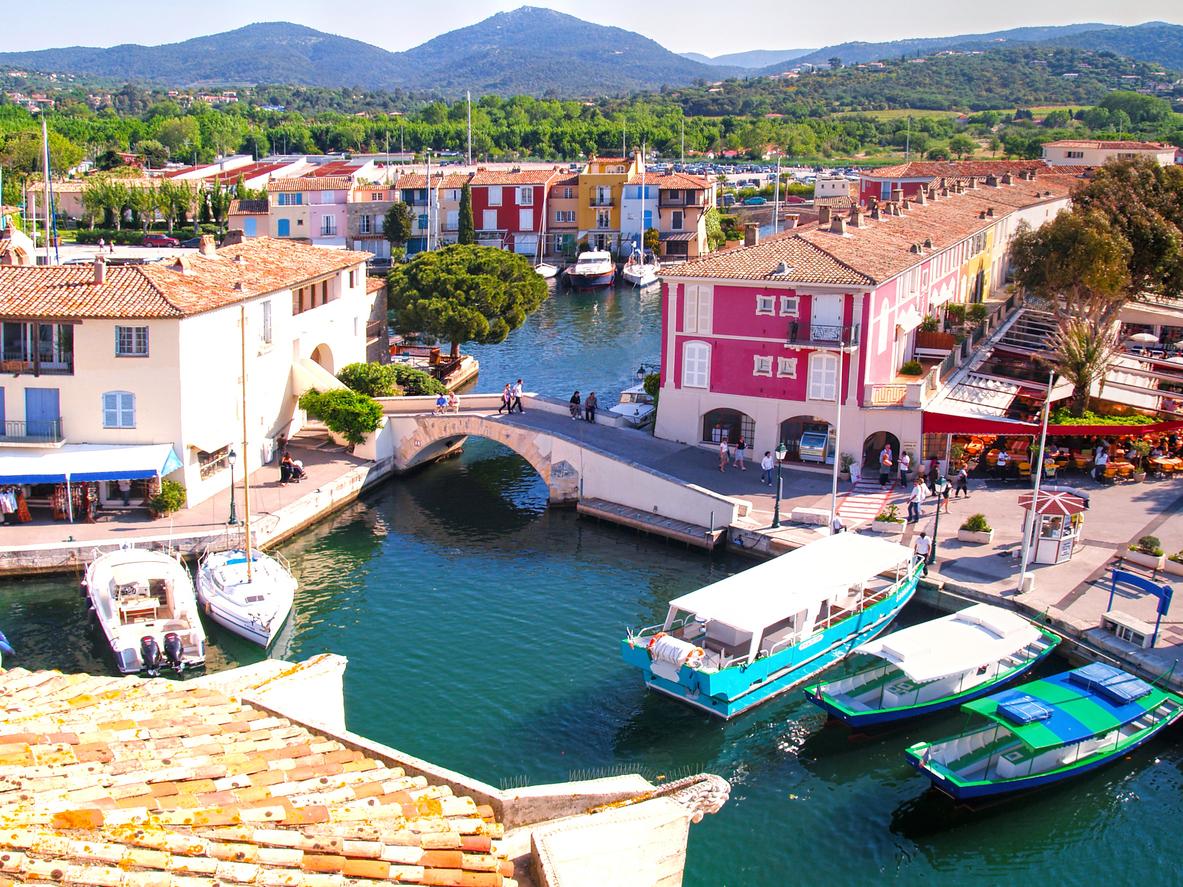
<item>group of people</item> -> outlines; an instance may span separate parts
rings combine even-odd
[[[513,414],[515,407],[519,413],[524,412],[521,399],[523,391],[522,380],[520,379],[513,383],[506,383],[501,398],[501,404],[498,409],[498,415],[505,409],[509,414]]]
[[[446,393],[442,393],[437,397],[433,413],[438,415],[447,412],[458,413],[459,409],[459,399],[453,390]]]
[[[588,422],[595,423],[595,415],[598,408],[598,401],[594,392],[590,392],[586,398],[581,401],[580,391],[576,390],[569,401],[569,407],[571,418],[575,420],[581,417]]]
[[[747,447],[745,438],[741,435],[734,447],[734,457],[733,466],[745,471],[744,458]],[[723,435],[720,440],[720,463],[719,470],[723,472],[732,456],[732,451],[730,442],[727,436]]]
[[[285,485],[289,483],[298,483],[307,477],[306,471],[300,462],[292,458],[290,453],[285,450],[281,456],[280,465],[280,481],[281,485]]]

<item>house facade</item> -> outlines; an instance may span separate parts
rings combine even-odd
[[[265,237],[273,236],[270,218],[270,202],[268,198],[256,199],[236,199],[232,200],[228,212],[228,230],[242,230],[244,238]]]
[[[656,178],[658,199],[657,206],[657,229],[659,233],[661,259],[673,261],[706,255],[709,251],[706,226],[707,213],[716,205],[716,183],[700,177],[679,173],[671,173]]]
[[[579,230],[579,174],[559,172],[550,184],[547,200],[546,255],[549,259],[574,259]]]
[[[591,158],[580,173],[578,219],[579,227],[577,243],[587,243],[592,249],[617,251],[622,242],[622,197],[625,184],[635,175],[639,174],[643,161],[638,153],[630,158]]]
[[[541,255],[541,240],[547,225],[546,215],[549,183],[560,175],[557,170],[529,170],[510,172],[498,172],[481,169],[474,174],[469,182],[478,243],[497,246],[527,256]]]
[[[397,190],[387,185],[373,184],[357,186],[349,194],[346,205],[346,248],[352,250],[368,251],[379,261],[388,261],[391,255],[390,246],[383,233],[385,215],[397,197]]]
[[[1127,160],[1151,158],[1161,165],[1174,165],[1176,148],[1171,145],[1136,141],[1066,140],[1060,140],[1043,144],[1043,158],[1048,164],[1056,166],[1068,165],[1089,166],[1099,166],[1112,159]]]
[[[267,185],[272,230],[276,238],[302,240],[317,246],[346,248],[346,209],[349,193],[353,187],[352,179],[345,177],[301,177],[274,180]]]
[[[923,189],[934,185],[938,187],[955,187],[959,185],[970,185],[974,180],[982,184],[989,177],[1009,175],[1052,173],[1053,169],[1043,160],[1002,160],[976,161],[914,161],[860,172],[856,195],[859,205],[868,205],[872,201],[890,201],[899,196],[912,199]]]

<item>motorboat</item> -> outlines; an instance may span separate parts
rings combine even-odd
[[[0,653],[7,655],[12,655],[16,652],[9,642],[5,634],[0,630]]]
[[[235,549],[206,553],[199,564],[196,583],[197,597],[204,613],[217,624],[265,648],[271,644],[289,617],[297,584],[286,561],[278,553],[268,554],[256,550]]]
[[[124,547],[95,557],[86,568],[84,585],[90,608],[88,617],[100,626],[110,645],[120,672],[126,674],[144,672],[155,677],[163,668],[178,672],[204,664],[206,656],[206,634],[200,621],[193,585],[188,568],[174,555],[161,551],[132,547]]]
[[[890,724],[949,708],[1001,689],[1005,684],[1023,675],[1052,652],[1061,638],[1009,610],[986,604],[975,604],[961,611],[881,636],[855,649],[850,663],[861,662],[851,675],[806,689],[806,695],[817,705],[856,730]]]
[[[619,402],[609,409],[609,413],[623,418],[630,426],[638,428],[646,427],[654,421],[656,411],[656,407],[652,396],[646,392],[643,384],[638,384],[622,391]]]
[[[558,267],[552,264],[543,262],[535,265],[534,269],[539,275],[545,279],[552,279],[556,277],[559,271]]]
[[[648,687],[711,713],[728,719],[807,681],[886,629],[915,591],[922,564],[907,547],[879,538],[848,533],[826,537],[671,601],[665,621],[629,634],[622,642],[623,661],[639,669]]]
[[[937,789],[970,806],[1073,777],[1113,761],[1141,745],[1183,715],[1183,697],[1139,679],[1109,664],[1092,664],[965,703],[960,708],[975,718],[966,731],[952,738],[914,744],[905,751],[909,763],[927,777]]]
[[[634,249],[622,271],[622,277],[630,284],[636,287],[644,287],[659,283],[660,263],[651,250]]]
[[[568,284],[574,289],[583,290],[595,289],[612,285],[615,279],[615,266],[610,252],[604,251],[589,251],[580,254],[575,265],[567,268],[565,272]]]

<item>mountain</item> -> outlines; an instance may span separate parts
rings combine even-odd
[[[188,86],[202,84],[271,84],[379,89],[437,90],[456,97],[465,91],[540,94],[550,91],[562,97],[591,96],[688,84],[698,78],[713,80],[742,73],[741,68],[723,68],[688,60],[629,30],[592,24],[549,9],[523,7],[511,12],[499,13],[475,25],[449,32],[405,52],[394,53],[365,43],[289,23],[263,23],[179,43],[149,47],[130,44],[105,49],[81,47],[0,54],[0,65],[164,86]]]
[[[1062,36],[1048,41],[1049,45],[1113,52],[1145,61],[1154,62],[1174,71],[1183,70],[1183,26],[1161,22],[1153,22],[1131,27],[1097,30]]]
[[[815,48],[803,49],[773,50],[757,50],[721,55],[712,58],[699,53],[681,53],[683,57],[705,64],[740,67],[741,68],[759,68],[782,63],[819,51]]]

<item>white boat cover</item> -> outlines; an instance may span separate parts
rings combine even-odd
[[[1021,650],[1041,637],[1040,631],[1026,619],[1011,611],[987,604],[976,604],[962,611],[901,630],[874,640],[857,648],[855,652],[877,656],[897,666],[915,683],[921,684],[974,670],[998,661]]]
[[[48,450],[29,450],[21,452],[10,452],[0,455],[0,483],[25,484],[79,482],[162,477],[182,467],[171,444],[116,446],[81,444],[65,444],[59,448]]]
[[[904,546],[878,538],[851,533],[844,533],[820,539],[745,571],[670,601],[671,606],[694,614],[698,621],[714,620],[751,634],[836,594],[909,562],[913,552]]]

